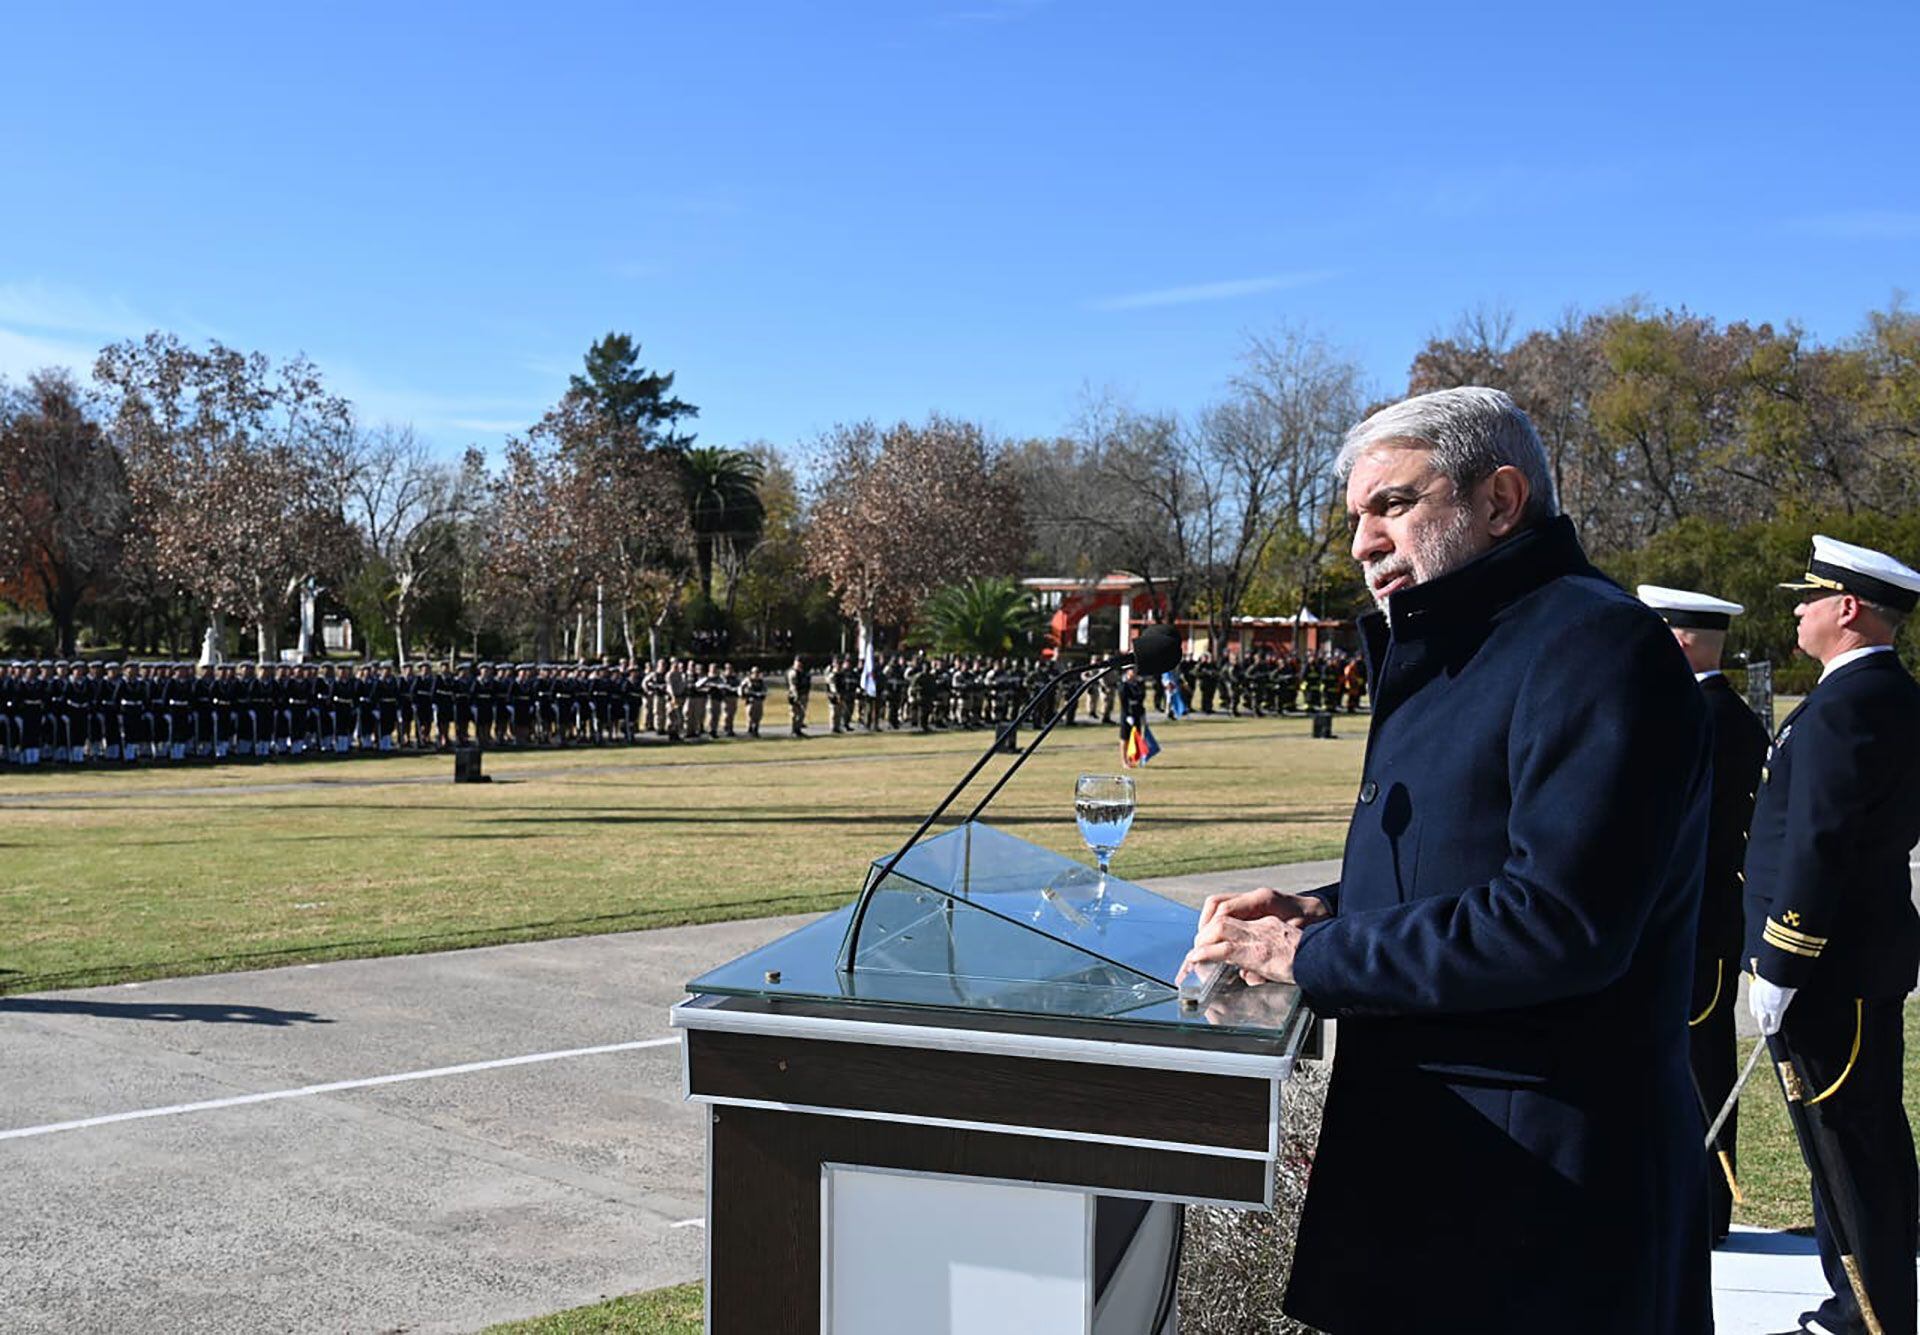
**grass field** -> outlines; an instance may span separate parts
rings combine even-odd
[[[850,898],[868,861],[897,843],[986,742],[972,734],[860,736],[488,756],[492,785],[452,785],[448,757],[0,776],[0,992],[17,992],[823,909]],[[1337,856],[1361,759],[1361,723],[1348,723],[1334,742],[1309,740],[1303,719],[1164,725],[1164,753],[1138,774],[1141,816],[1115,867],[1130,878]],[[1117,769],[1119,746],[1111,729],[1083,727],[1056,735],[1000,796],[989,818],[1029,839],[1083,855],[1071,817],[1072,778],[1081,771]]]

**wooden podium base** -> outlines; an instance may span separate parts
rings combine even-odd
[[[830,1332],[853,1335],[873,1329],[875,1303],[902,1303],[897,1330],[922,1335],[979,1330],[1001,1335],[1092,1330],[1100,1294],[1092,1256],[1093,1198],[1106,1196],[1270,1210],[1281,1084],[1295,1055],[1245,1037],[1130,1032],[1126,1024],[709,997],[676,1006],[672,1021],[684,1029],[687,1097],[708,1105],[708,1330],[716,1335]],[[951,1255],[927,1256],[928,1239],[905,1227],[875,1230],[901,1193],[858,1178],[863,1172],[1010,1191],[928,1191],[919,1208],[977,1220],[1001,1210],[1005,1228],[954,1226]],[[1077,1209],[1087,1219],[1085,1272],[1064,1273],[1037,1242],[996,1256],[996,1231],[1018,1240],[1024,1227],[1055,1236]],[[955,1275],[947,1292],[903,1280],[890,1298],[889,1275],[926,1269]],[[1041,1312],[1062,1312],[1060,1283],[1080,1285],[1084,1321],[1038,1319]]]

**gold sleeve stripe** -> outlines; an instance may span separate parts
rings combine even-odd
[[[1765,922],[1765,928],[1807,945],[1822,946],[1828,943],[1829,938],[1798,931],[1770,918]]]
[[[1763,939],[1765,943],[1787,952],[1810,958],[1817,958],[1821,952],[1820,948],[1806,946],[1776,937],[1770,930],[1763,930]]]

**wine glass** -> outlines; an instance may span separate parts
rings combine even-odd
[[[1075,789],[1075,814],[1081,837],[1096,857],[1100,876],[1094,899],[1096,906],[1114,914],[1125,913],[1125,905],[1106,901],[1109,861],[1124,841],[1135,816],[1135,785],[1131,776],[1086,774],[1078,778]]]

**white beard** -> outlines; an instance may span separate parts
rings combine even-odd
[[[1369,591],[1381,612],[1387,611],[1390,597],[1371,592],[1382,582],[1403,575],[1411,576],[1410,588],[1425,583],[1460,567],[1480,554],[1481,549],[1474,542],[1473,513],[1469,505],[1455,508],[1453,517],[1443,528],[1425,531],[1415,539],[1410,553],[1399,553],[1364,565],[1363,570]]]

